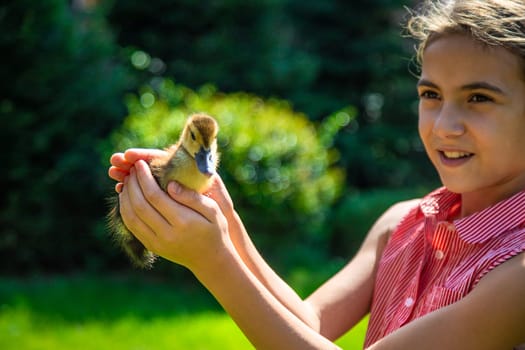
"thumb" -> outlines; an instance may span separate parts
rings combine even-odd
[[[173,181],[168,184],[167,190],[168,194],[172,199],[199,214],[209,221],[212,222],[216,221],[216,217],[219,210],[217,204],[210,198],[183,186],[176,182]]]

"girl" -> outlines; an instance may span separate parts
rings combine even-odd
[[[264,262],[252,243],[219,176],[206,197],[171,183],[166,194],[158,188],[145,161],[162,151],[133,149],[112,156],[109,176],[118,181],[122,217],[127,226],[148,249],[165,258],[188,267],[229,313],[255,347],[262,349],[336,349],[332,341],[342,335],[370,311],[370,318],[365,347],[370,350],[393,349],[518,349],[525,339],[525,132],[525,5],[522,0],[459,0],[455,1],[429,1],[409,20],[408,29],[419,42],[418,51],[421,73],[417,86],[419,97],[419,132],[427,153],[438,172],[444,186],[421,199],[398,203],[386,211],[374,224],[357,254],[345,267],[304,301]]]

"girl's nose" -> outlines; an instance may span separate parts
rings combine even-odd
[[[463,114],[461,110],[452,104],[443,104],[443,105],[436,118],[435,119],[432,131],[436,135],[442,138],[448,138],[462,136],[465,132],[465,127],[464,123]]]

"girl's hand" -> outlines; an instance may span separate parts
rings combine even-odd
[[[232,247],[228,234],[228,223],[219,206],[213,199],[185,188],[175,183],[169,183],[167,195],[157,184],[150,171],[148,164],[142,160],[136,160],[134,167],[129,168],[129,176],[124,176],[125,184],[120,195],[120,205],[122,218],[127,227],[144,245],[147,249],[162,257],[187,267],[194,271],[198,269],[205,269],[219,262],[222,253],[227,252],[225,248]],[[228,201],[223,196],[217,195],[223,203]],[[133,154],[144,156],[152,153],[139,153]],[[210,194],[217,194],[217,191],[211,190]],[[218,189],[222,191],[219,182]]]
[[[115,191],[119,194],[122,190],[123,184],[131,169],[137,160],[143,160],[149,163],[153,158],[165,155],[167,153],[163,150],[151,149],[143,149],[135,148],[133,149],[129,149],[123,153],[116,153],[111,156],[110,161],[111,166],[108,171],[108,176],[118,182],[115,187]]]
[[[233,216],[234,212],[234,204],[228,192],[226,187],[221,178],[218,174],[215,174],[210,188],[205,191],[204,195],[214,200],[228,220]]]

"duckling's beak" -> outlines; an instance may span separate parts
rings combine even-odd
[[[210,176],[214,174],[215,170],[213,156],[211,150],[207,150],[202,147],[201,147],[199,151],[195,154],[195,158],[199,171],[205,175]]]

